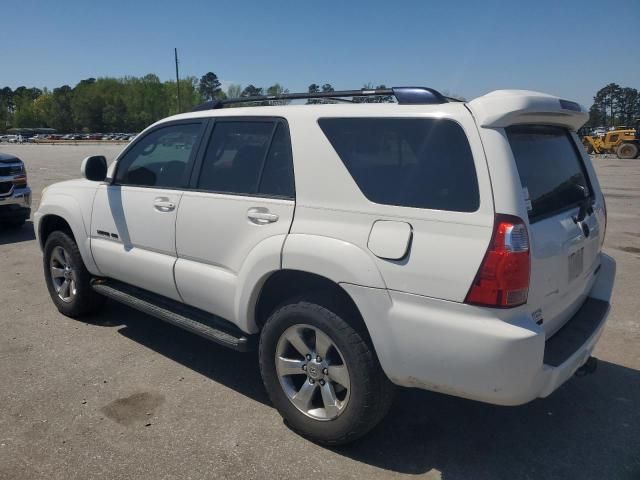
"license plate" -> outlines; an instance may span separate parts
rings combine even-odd
[[[569,282],[579,277],[583,270],[584,258],[584,246],[576,251],[569,255],[568,262]]]

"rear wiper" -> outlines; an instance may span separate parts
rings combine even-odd
[[[578,184],[574,184],[574,188],[580,191],[582,195],[583,199],[579,202],[579,209],[578,214],[572,217],[573,220],[576,224],[583,221],[587,215],[593,214],[593,208],[594,200],[592,196],[588,195],[585,187]]]

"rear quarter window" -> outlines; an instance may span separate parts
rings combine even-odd
[[[590,183],[581,157],[568,130],[561,127],[534,125],[519,125],[506,128],[507,137],[513,153],[524,194],[531,201],[527,206],[530,221],[540,220],[573,207],[587,196],[592,195]]]
[[[450,120],[418,118],[322,118],[317,122],[360,189],[369,201],[381,204],[419,208],[463,212],[473,212],[479,208],[479,191],[473,156],[466,136],[460,125]]]

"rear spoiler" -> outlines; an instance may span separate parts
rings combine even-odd
[[[588,120],[589,115],[586,109],[578,103],[538,92],[522,90],[497,90],[468,102],[467,106],[481,127],[490,128],[501,128],[518,124],[542,124],[563,126],[573,130],[580,128]]]

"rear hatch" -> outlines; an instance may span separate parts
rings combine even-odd
[[[603,230],[594,209],[602,199],[596,182],[591,180],[581,154],[569,130],[563,127],[539,125],[516,125],[505,128],[517,168],[528,214],[531,251],[531,272],[528,304],[532,309],[533,317],[545,330],[547,336],[552,335],[573,315],[585,300],[592,285],[598,268]]]

